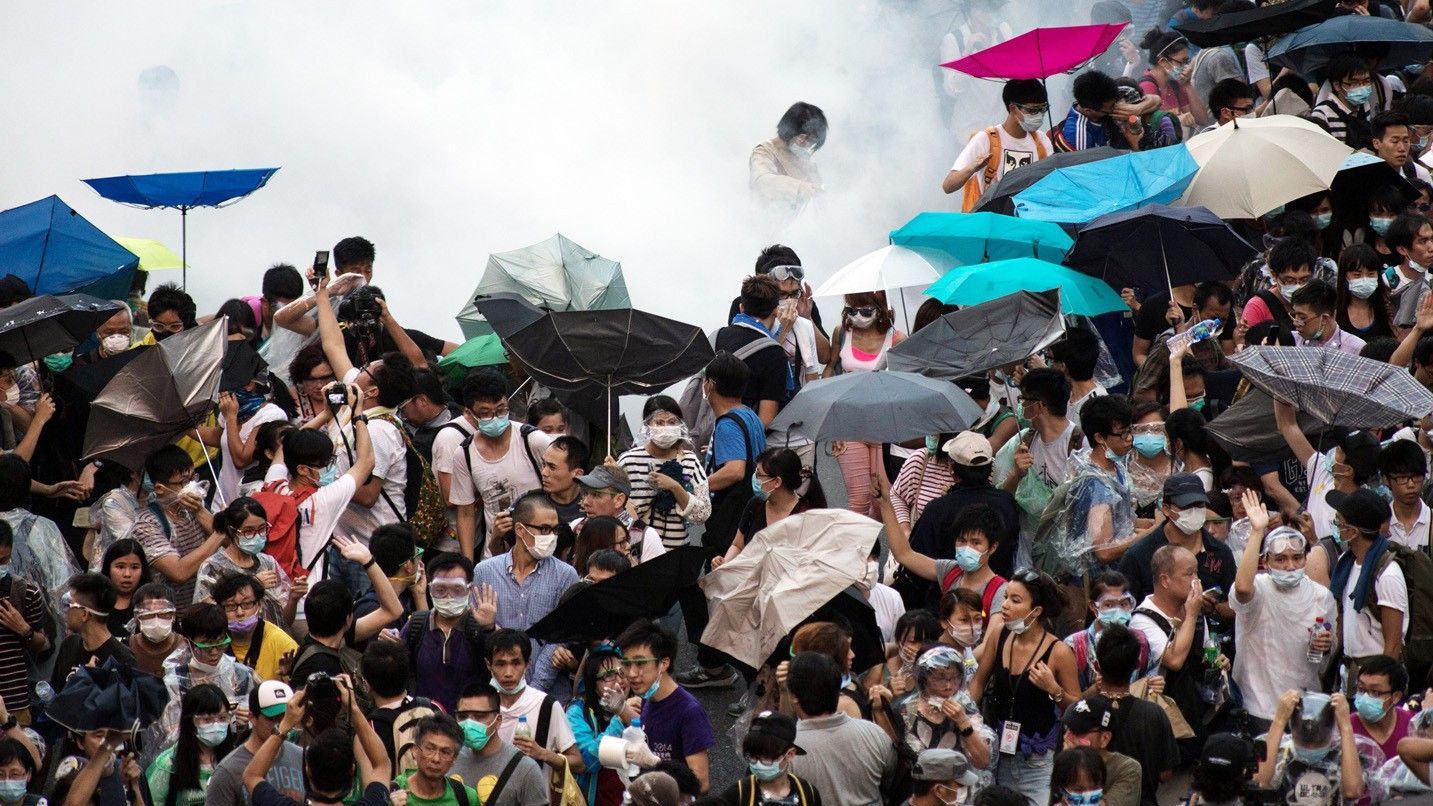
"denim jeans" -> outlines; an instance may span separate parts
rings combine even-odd
[[[997,784],[1011,787],[1021,792],[1034,804],[1046,804],[1050,802],[1050,781],[1053,764],[1053,753],[1047,752],[1026,757],[1019,754],[1000,754],[996,775]]]
[[[326,553],[326,577],[343,581],[347,586],[355,599],[361,597],[371,589],[371,582],[365,569],[359,564],[344,558],[336,546],[329,544]]]

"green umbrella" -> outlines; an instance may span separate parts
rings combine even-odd
[[[438,368],[442,371],[449,382],[457,382],[469,369],[476,367],[496,365],[506,363],[508,358],[500,339],[496,334],[489,333],[470,339],[438,361]]]
[[[926,295],[950,305],[975,305],[1021,291],[1040,292],[1058,288],[1064,313],[1092,316],[1125,309],[1126,305],[1117,293],[1103,281],[1064,266],[1032,258],[1018,258],[951,269],[927,289]]]

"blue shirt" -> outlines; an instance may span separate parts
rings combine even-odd
[[[1072,106],[1061,129],[1061,138],[1070,150],[1083,150],[1108,145],[1109,141],[1106,129],[1101,122],[1094,121],[1084,115],[1076,108]]]
[[[738,406],[727,413],[733,417],[718,418],[714,430],[709,464],[709,474],[728,462],[735,460],[746,461],[748,457],[746,445],[749,440],[751,458],[758,456],[766,449],[765,429],[758,415],[747,406]],[[742,428],[746,431],[747,440],[743,439]],[[740,420],[741,428],[732,418]],[[753,468],[748,468],[749,474]]]
[[[551,557],[541,560],[520,585],[513,575],[511,551],[482,561],[474,569],[474,583],[491,585],[498,596],[497,626],[525,631],[555,608],[562,593],[579,579],[572,565]],[[552,656],[559,644],[550,644],[532,639],[532,659],[526,675],[529,684],[544,691],[550,691],[557,674],[551,662]]]

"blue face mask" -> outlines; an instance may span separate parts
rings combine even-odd
[[[1318,214],[1313,216],[1317,228],[1321,231],[1330,226],[1332,219],[1332,213],[1326,213],[1322,214]]]
[[[339,475],[338,469],[336,464],[332,462],[322,470],[319,481],[319,487],[327,486],[333,483],[338,479]]]
[[[1375,216],[1371,216],[1369,220],[1370,227],[1376,233],[1381,236],[1386,235],[1393,221],[1393,217]]]
[[[1347,90],[1345,94],[1348,102],[1351,106],[1356,107],[1364,105],[1372,95],[1374,88],[1370,85],[1368,86],[1358,87]]]
[[[1066,791],[1064,797],[1065,802],[1071,806],[1097,806],[1102,802],[1103,796],[1103,789],[1097,789],[1091,791],[1079,793],[1074,793]]]
[[[751,480],[751,484],[754,496],[758,499],[763,501],[767,499],[769,495],[767,491],[763,488],[762,484],[754,474]]]
[[[748,766],[750,771],[759,781],[768,782],[775,780],[782,775],[782,770],[781,765],[777,762],[766,762],[750,761]]]
[[[12,572],[10,563],[6,563],[4,564],[0,564],[0,578],[11,576]]]
[[[263,552],[267,544],[267,535],[262,534],[249,537],[242,537],[237,540],[237,544],[241,551],[252,556],[256,556]]]
[[[510,425],[510,418],[506,416],[478,420],[478,430],[484,435],[491,438],[496,438],[501,436],[506,432]]]
[[[844,674],[841,680],[841,689],[847,688],[851,685],[853,681],[853,677],[849,674]]]
[[[1132,616],[1131,612],[1118,607],[1114,607],[1098,611],[1098,620],[1106,626],[1117,625],[1128,625],[1131,620]]]
[[[1355,697],[1354,706],[1363,724],[1375,723],[1382,719],[1386,713],[1387,707],[1382,698],[1364,694],[1359,694]]]
[[[1145,458],[1153,458],[1166,451],[1166,438],[1156,434],[1138,434],[1134,436],[1133,443],[1136,450]]]
[[[962,570],[967,573],[972,572],[979,568],[982,564],[983,554],[968,546],[960,546],[955,549],[954,558],[957,563]]]
[[[475,751],[483,749],[488,742],[490,737],[487,726],[480,722],[469,719],[460,723],[464,736],[464,745]]]
[[[1392,502],[1392,495],[1391,491],[1386,484],[1380,483],[1376,484],[1370,484],[1364,485],[1369,489],[1382,498],[1387,502]]]
[[[0,782],[0,801],[8,803],[13,803],[21,801],[27,793],[28,782],[21,780],[5,780]]]
[[[1118,467],[1123,467],[1128,460],[1128,455],[1122,455],[1114,453],[1111,449],[1107,448],[1105,450],[1105,457]]]
[[[640,695],[642,700],[651,700],[658,691],[661,681],[660,676]]]
[[[1296,743],[1293,747],[1294,755],[1298,760],[1307,764],[1322,764],[1334,750],[1334,747],[1312,748],[1299,747]]]
[[[936,453],[939,448],[939,436],[927,436],[925,439],[925,448],[927,452],[932,454]]]
[[[1342,548],[1345,544],[1341,534],[1341,530],[1339,526],[1336,522],[1330,522],[1330,536],[1338,547]]]

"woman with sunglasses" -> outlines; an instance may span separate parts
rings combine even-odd
[[[1384,271],[1383,260],[1369,244],[1360,243],[1348,246],[1339,257],[1338,268],[1336,323],[1343,331],[1354,334],[1366,342],[1377,338],[1394,336],[1388,290],[1382,278]]]
[[[888,307],[885,291],[846,294],[841,321],[832,337],[831,358],[825,373],[826,377],[844,373],[881,370],[886,367],[886,352],[905,337],[894,328],[894,312]],[[848,495],[848,509],[859,514],[876,516],[869,483],[870,474],[878,469],[884,472],[881,445],[876,443],[846,442],[832,442],[831,453],[838,458]]]
[[[607,769],[598,762],[598,747],[604,736],[621,737],[625,724],[617,717],[629,697],[629,689],[620,663],[621,653],[613,644],[604,643],[589,652],[581,667],[578,694],[565,711],[576,743],[588,770],[577,776],[578,784],[584,789],[589,804],[621,802],[624,787],[615,770]]]
[[[224,540],[219,551],[204,561],[198,571],[195,593],[196,600],[208,597],[211,589],[221,575],[237,573],[254,576],[265,590],[261,611],[262,618],[276,624],[286,625],[292,622],[298,603],[297,596],[290,602],[291,579],[274,558],[266,553],[269,525],[265,509],[256,499],[246,497],[232,499],[227,507],[214,515],[214,532],[224,534]]]

